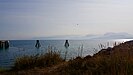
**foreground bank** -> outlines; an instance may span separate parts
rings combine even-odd
[[[33,57],[25,57],[27,56],[18,59],[15,63],[15,66],[11,69],[13,70],[6,71],[2,71],[1,74],[6,75],[19,75],[17,74],[26,75],[39,75],[37,74],[43,75],[47,74],[48,75],[83,75],[133,75],[133,41],[127,41],[129,42],[122,43],[113,47],[113,48],[108,47],[110,48],[100,50],[100,51],[92,56],[81,57],[79,56],[76,58],[68,61],[64,61],[60,56],[58,52],[52,53],[54,52],[48,52],[51,54],[45,55],[43,56],[45,58],[42,58],[42,56],[37,56]],[[54,55],[56,56],[53,56]],[[59,58],[56,58],[57,57]],[[31,59],[32,58],[34,59]],[[40,62],[37,62],[38,61]]]

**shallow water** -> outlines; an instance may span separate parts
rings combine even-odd
[[[51,46],[52,48],[52,50],[56,51],[60,51],[61,53],[61,55],[64,59],[65,52],[66,50],[64,46],[65,40],[40,40],[41,47],[39,49],[35,48],[36,41],[34,40],[10,40],[10,48],[5,50],[5,49],[0,50],[0,67],[7,68],[11,68],[11,65],[12,67],[15,59],[15,58],[25,55],[33,55],[46,53],[47,51],[48,46]],[[81,46],[83,46],[83,51],[82,56],[91,55],[92,55],[98,51],[100,50],[99,44],[100,46],[100,44],[105,45],[105,48],[110,47],[108,46],[113,47],[114,43],[119,43],[131,40],[133,39],[122,39],[106,40],[100,40],[96,39],[98,40],[69,40],[69,43],[70,45],[68,49],[67,59],[70,59],[75,57],[81,54]]]

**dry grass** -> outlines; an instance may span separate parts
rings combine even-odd
[[[25,56],[17,58],[15,62],[14,67],[11,69],[15,70],[19,70],[32,69],[38,67],[40,68],[49,67],[53,65],[59,64],[59,63],[63,62],[63,60],[60,55],[60,52],[56,52],[56,51],[49,50],[48,53],[40,55],[29,56]]]
[[[24,57],[18,60],[16,62],[20,64],[15,66],[18,67],[15,69],[22,69],[23,67],[24,66],[19,66],[23,64],[25,66],[33,64],[35,64],[29,67],[35,67],[34,65],[43,67],[45,68],[39,69],[32,69],[21,71],[17,71],[17,73],[13,73],[13,75],[21,74],[22,75],[54,75],[52,74],[57,75],[133,75],[133,42],[125,42],[127,43],[122,43],[118,45],[116,45],[112,48],[103,49],[94,55],[93,56],[89,56],[89,55],[83,58],[81,57],[80,56],[74,59],[68,61],[62,62],[62,59],[60,59],[60,55],[56,55],[57,53],[52,52],[49,54],[44,55],[37,57],[39,56],[31,57]],[[46,60],[47,60],[49,64],[45,64]],[[35,60],[38,60],[38,62],[35,62]],[[60,62],[62,63],[58,64],[56,64]],[[27,65],[24,64],[26,63]],[[45,59],[45,63],[44,61]],[[43,63],[40,63],[41,62]],[[54,66],[51,66],[52,65]]]
[[[68,62],[68,66],[67,66],[61,70],[62,73],[60,74],[64,74],[63,73],[67,75],[133,75],[133,42],[125,42],[127,43],[122,43],[118,45],[115,45],[115,47],[106,49],[103,49],[99,52],[93,56],[88,56],[84,58],[78,57],[77,58],[73,60]]]

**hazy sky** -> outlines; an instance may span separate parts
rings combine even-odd
[[[35,37],[42,37],[58,35],[77,35],[96,34],[103,34],[107,32],[126,32],[132,34],[133,34],[133,0],[0,0],[0,39],[23,39]]]

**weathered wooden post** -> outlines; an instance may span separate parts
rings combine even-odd
[[[66,40],[65,43],[65,45],[64,45],[66,49],[65,56],[64,60],[66,60],[66,58],[68,50],[69,44],[68,40]]]
[[[36,45],[35,46],[36,48],[40,48],[41,46],[40,42],[38,41],[40,40],[36,40]]]
[[[9,41],[5,41],[3,40],[1,41],[0,42],[0,49],[5,49],[9,48]]]

